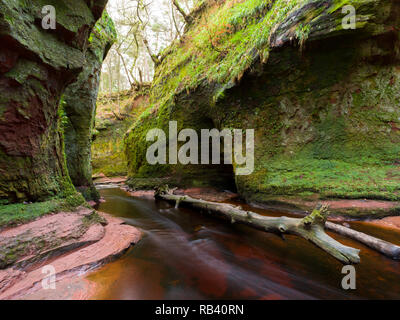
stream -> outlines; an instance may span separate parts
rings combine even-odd
[[[98,299],[361,299],[365,298],[386,299],[400,299],[400,263],[392,260],[354,241],[330,233],[337,241],[360,249],[361,264],[355,266],[357,277],[357,290],[345,290],[341,288],[342,274],[342,264],[321,250],[305,240],[294,236],[285,236],[285,241],[276,235],[255,230],[246,226],[233,225],[188,208],[175,209],[171,204],[163,201],[132,197],[122,190],[116,188],[99,190],[106,201],[98,206],[98,210],[124,219],[126,223],[140,228],[144,233],[143,239],[119,259],[91,273],[87,278],[97,284],[100,288],[93,298]],[[384,229],[361,222],[350,222],[351,227],[400,245],[400,233]],[[246,209],[270,216],[280,216],[284,214],[241,205]]]

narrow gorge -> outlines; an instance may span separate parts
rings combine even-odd
[[[400,298],[398,263],[400,255],[400,7],[398,0],[182,0],[178,1],[72,0],[0,0],[0,299],[187,299],[197,299]],[[354,264],[361,272],[360,288],[352,293],[337,286],[341,267]],[[43,267],[54,269],[58,290],[45,291]],[[381,289],[375,273],[382,266],[382,270]],[[329,275],[316,271],[317,267],[330,271]]]

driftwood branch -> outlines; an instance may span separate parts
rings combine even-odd
[[[396,260],[400,260],[400,246],[391,243],[383,240],[349,228],[331,222],[327,222],[325,225],[326,229],[347,237],[357,241],[364,244],[369,247],[385,255],[386,256]]]
[[[213,213],[228,219],[233,223],[238,223],[247,225],[257,229],[281,235],[286,234],[291,234],[299,236],[311,242],[337,259],[344,264],[354,264],[360,262],[359,251],[360,250],[343,245],[325,233],[324,229],[328,213],[327,206],[319,206],[309,215],[302,219],[285,217],[266,217],[250,211],[244,211],[241,207],[223,203],[216,203],[192,198],[188,196],[175,195],[166,188],[161,188],[156,191],[156,197],[176,203],[176,207],[180,204],[187,204],[195,208],[202,209],[209,213]]]
[[[171,6],[171,14],[174,26],[176,31],[176,34],[175,39],[178,35],[180,39],[181,37],[182,36],[179,28],[178,29],[178,25],[176,21],[174,9],[173,8],[175,7]]]

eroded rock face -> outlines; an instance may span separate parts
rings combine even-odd
[[[93,210],[81,207],[74,213],[59,213],[55,215],[50,215],[29,223],[21,225],[15,228],[9,229],[0,233],[0,270],[10,266],[22,268],[54,256],[62,254],[71,250],[91,244],[101,239],[104,235],[103,229],[99,222],[104,223],[106,222]]]
[[[86,63],[76,82],[68,86],[63,96],[65,103],[63,107],[68,120],[64,129],[65,141],[65,150],[68,170],[72,181],[79,191],[84,195],[87,200],[98,200],[99,195],[94,186],[92,180],[91,153],[92,131],[94,123],[96,110],[96,103],[99,85],[102,63],[112,45],[116,38],[116,32],[113,22],[105,11],[102,17],[96,24],[90,37],[90,44],[86,56]]]
[[[60,98],[67,85],[73,82],[80,73],[85,62],[85,53],[92,28],[102,12],[107,1],[72,0],[58,1],[52,0],[22,1],[0,0],[0,199],[4,202],[32,201],[41,200],[55,195],[66,196],[75,192],[66,169],[62,139],[58,129],[59,124],[58,109]],[[57,15],[56,30],[44,30],[41,26],[43,16],[41,12],[44,5],[54,5]]]
[[[327,1],[287,1],[288,11],[276,25],[261,24],[264,17],[271,19],[280,14],[280,6],[285,7],[284,1],[277,0],[267,5],[243,10],[245,17],[239,16],[235,10],[211,1],[209,7],[200,13],[199,22],[188,28],[188,37],[200,44],[195,32],[200,33],[205,17],[209,20],[223,10],[225,15],[231,10],[234,19],[228,19],[233,25],[219,28],[230,31],[214,40],[214,60],[205,68],[200,67],[206,53],[198,53],[193,50],[190,57],[178,58],[191,48],[186,40],[174,45],[157,70],[151,103],[155,106],[129,133],[126,139],[130,181],[132,187],[150,177],[163,183],[179,185],[174,177],[197,174],[207,181],[214,179],[215,174],[208,175],[194,166],[150,166],[145,157],[147,148],[151,143],[144,141],[148,130],[155,127],[162,128],[168,135],[168,121],[177,120],[179,129],[224,128],[255,129],[255,166],[253,174],[235,177],[238,192],[248,200],[266,202],[281,197],[313,197],[364,198],[398,200],[400,184],[399,175],[400,111],[399,107],[400,77],[399,43],[400,5],[395,0]],[[342,29],[342,7],[348,4],[355,5],[357,17],[356,29]],[[245,67],[232,66],[226,69],[235,50],[243,53],[238,56],[237,65],[244,63]],[[240,18],[243,25],[233,24]],[[212,53],[213,48],[203,47]],[[243,3],[235,6],[247,6]]]
[[[0,232],[0,242],[2,246],[0,252],[0,299],[72,299],[74,295],[79,288],[74,287],[74,283],[79,280],[79,276],[114,260],[122,255],[132,244],[136,244],[142,238],[142,233],[139,229],[125,224],[123,220],[106,214],[93,212],[81,207],[77,212],[67,212],[45,217],[33,222]],[[50,293],[42,287],[41,282],[47,275],[43,272],[43,266],[49,264],[54,267],[57,284],[55,289]],[[86,287],[83,292],[87,297],[89,293]],[[6,268],[8,262],[16,262]],[[63,285],[63,281],[69,282]]]

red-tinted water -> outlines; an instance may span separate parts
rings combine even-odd
[[[105,266],[88,277],[102,288],[94,298],[104,299],[296,299],[335,298],[339,299],[366,298],[400,298],[400,262],[393,261],[358,243],[334,234],[330,234],[343,243],[361,249],[361,263],[355,266],[357,274],[357,290],[345,290],[341,288],[341,281],[344,276],[341,272],[342,265],[324,252],[305,240],[294,236],[287,236],[285,241],[275,235],[255,230],[245,226],[231,225],[190,209],[182,208],[176,209],[166,202],[134,198],[119,189],[107,189],[100,192],[107,201],[99,206],[99,210],[125,219],[127,223],[141,228],[145,234],[144,238],[120,259]],[[351,227],[381,237],[392,242],[400,244],[400,233],[354,222]],[[253,211],[270,215],[283,215],[263,210],[252,208]]]

